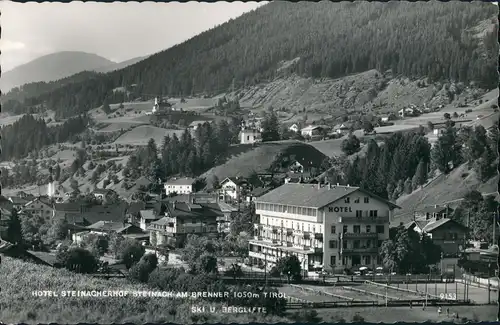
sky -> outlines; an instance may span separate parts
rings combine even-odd
[[[113,61],[118,62],[155,53],[182,42],[204,31],[235,18],[266,3],[263,2],[225,2],[205,3],[191,2],[185,3],[125,2],[103,3],[89,2],[53,3],[49,2],[39,3],[19,3],[0,1],[1,18],[0,63],[4,72],[44,55],[61,51],[80,51],[97,54]]]

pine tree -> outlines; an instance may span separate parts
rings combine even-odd
[[[418,187],[423,186],[426,182],[428,177],[427,172],[427,164],[423,161],[425,160],[421,159],[417,167],[417,169],[413,177],[412,182],[412,186],[413,190],[417,189]]]

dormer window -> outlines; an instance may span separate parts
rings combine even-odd
[[[350,198],[348,197],[347,196],[344,200],[345,203],[350,203]]]

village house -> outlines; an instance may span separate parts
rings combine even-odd
[[[191,122],[188,127],[189,130],[194,131],[195,131],[201,126],[205,123],[209,123],[212,121],[202,120],[197,120],[192,122]]]
[[[428,220],[432,218],[436,219],[437,220],[448,217],[452,214],[454,210],[447,206],[443,206],[436,205],[432,206],[429,206],[415,212],[415,219],[418,220]]]
[[[390,118],[389,120],[389,116],[381,116],[380,119],[380,121],[385,123],[389,122]]]
[[[346,123],[339,124],[334,127],[334,131],[336,134],[343,135],[347,134],[351,131],[352,125],[353,124],[349,123],[345,122]]]
[[[116,204],[102,205],[92,205],[82,202],[72,202],[70,203],[56,203],[54,206],[54,216],[66,219],[70,223],[78,225],[85,225],[85,226],[93,224],[99,221],[118,222],[123,222],[126,220],[126,216],[128,205],[124,201]]]
[[[147,229],[150,223],[158,220],[162,218],[163,215],[156,212],[157,211],[151,210],[141,210],[139,213],[139,225],[140,229],[144,230],[148,230]]]
[[[295,132],[299,132],[300,130],[299,126],[296,124],[294,124],[290,126],[289,129],[290,131]]]
[[[188,178],[187,177],[183,178],[172,178],[165,182],[164,186],[165,192],[167,196],[174,193],[179,194],[188,194],[194,192],[193,184],[194,185],[196,181],[196,180],[192,178]]]
[[[112,195],[114,191],[113,191],[109,189],[101,189],[97,188],[93,190],[92,193],[96,199],[101,200],[99,201],[104,201]]]
[[[28,213],[34,216],[40,216],[38,217],[48,218],[53,217],[54,213],[54,209],[51,200],[47,197],[40,196],[26,203],[22,209],[23,213]]]
[[[401,109],[398,111],[398,115],[403,118],[405,117],[414,116],[418,113],[418,112],[419,111],[414,108],[408,107],[406,108]]]
[[[232,201],[239,202],[244,195],[245,190],[249,189],[249,184],[246,178],[239,177],[228,177],[220,183],[220,187],[219,191],[220,199],[224,202],[230,202]]]
[[[300,131],[302,136],[307,137],[312,137],[321,135],[324,131],[328,130],[328,128],[327,126],[317,125],[311,125],[304,128]]]
[[[88,234],[94,234],[102,236],[108,236],[114,233],[119,234],[126,238],[131,235],[131,239],[141,240],[139,239],[148,240],[149,235],[143,231],[138,227],[134,225],[122,222],[115,222],[99,221],[85,228],[87,229],[73,234],[72,237],[73,242],[78,244],[82,242]]]
[[[248,203],[253,202],[258,198],[263,195],[267,193],[273,189],[270,187],[256,187],[258,188],[254,188],[247,196],[247,198],[246,200]]]
[[[221,214],[209,208],[202,204],[196,204],[181,202],[170,202],[166,204],[166,215],[159,220],[151,222],[147,229],[150,231],[150,242],[154,242],[157,245],[166,244],[175,247],[183,247],[186,241],[187,235],[192,234],[214,238],[218,235],[218,223],[217,219]]]
[[[240,133],[240,143],[243,144],[251,144],[259,142],[261,142],[261,132],[255,129],[242,129]]]
[[[417,219],[404,226],[408,229],[413,229],[419,233],[426,234],[432,239],[433,243],[439,246],[444,255],[449,256],[457,256],[465,249],[467,241],[467,236],[469,229],[465,226],[452,219],[444,217],[445,218],[436,218],[435,217],[426,220],[422,219]]]

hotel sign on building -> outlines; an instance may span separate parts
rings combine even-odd
[[[279,258],[290,254],[298,256],[304,270],[311,271],[338,271],[356,266],[376,266],[382,264],[377,254],[382,241],[389,238],[389,223],[394,209],[399,207],[358,187],[332,185],[290,184],[286,184],[256,199],[256,214],[260,215],[260,224],[255,224],[256,236],[250,243],[249,257],[256,263],[267,263],[268,267],[274,264]]]

